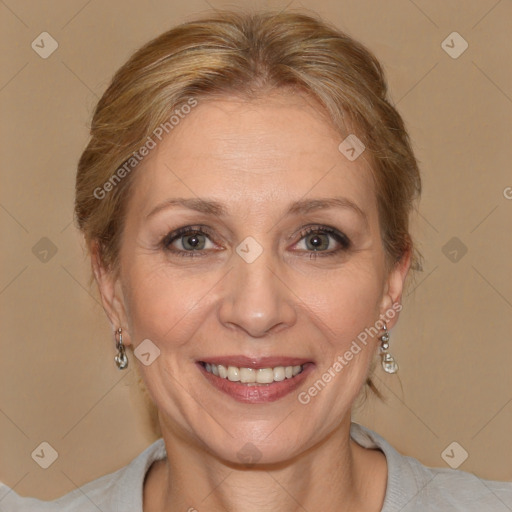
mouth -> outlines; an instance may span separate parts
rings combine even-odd
[[[219,364],[200,362],[204,367],[207,372],[221,378],[226,379],[232,382],[238,382],[249,385],[259,385],[270,384],[274,382],[280,382],[294,377],[303,371],[304,367],[303,365],[269,367],[256,369],[248,367],[226,366]]]
[[[253,359],[240,356],[198,361],[196,364],[209,383],[222,392],[227,394],[236,400],[247,403],[262,403],[275,401],[287,395],[299,386],[313,369],[315,363],[303,359],[291,358],[271,358]]]

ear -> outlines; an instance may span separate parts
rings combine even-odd
[[[120,280],[110,269],[106,269],[101,260],[99,243],[94,241],[91,245],[91,263],[94,276],[98,286],[104,311],[109,319],[114,332],[120,327],[125,331],[123,334],[123,344],[127,346],[131,343],[126,335],[127,325],[128,325],[124,298]]]
[[[401,305],[403,289],[406,277],[410,268],[412,253],[410,247],[403,255],[401,259],[394,264],[386,278],[384,286],[383,294],[380,306],[380,318],[387,318],[386,323],[388,330],[394,326],[398,320],[399,312],[402,310]],[[394,310],[394,315],[385,315],[388,310]]]

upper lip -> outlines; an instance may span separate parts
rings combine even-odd
[[[200,362],[226,366],[243,367],[255,369],[270,368],[281,366],[297,366],[313,361],[303,358],[280,356],[258,357],[251,357],[240,355],[233,355],[231,356],[220,356],[208,357],[200,360]]]

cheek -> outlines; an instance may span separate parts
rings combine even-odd
[[[204,294],[212,287],[209,278],[192,274],[172,272],[164,265],[156,266],[144,261],[139,261],[131,267],[128,273],[126,298],[128,305],[128,312],[135,345],[144,339],[149,338],[163,349],[172,342],[171,346],[176,346],[186,342],[190,337],[190,331],[197,326],[197,318],[203,308],[207,306],[208,301]]]
[[[307,306],[314,314],[325,328],[326,333],[333,343],[343,345],[349,342],[367,327],[374,324],[378,318],[382,289],[382,285],[379,273],[372,267],[368,265],[351,265],[330,274],[328,280],[319,280],[320,285],[314,287],[310,281],[303,283],[303,297],[307,297]]]

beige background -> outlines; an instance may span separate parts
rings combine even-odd
[[[422,169],[425,190],[413,231],[425,258],[424,268],[408,291],[399,325],[392,331],[391,350],[400,363],[400,377],[387,375],[378,368],[376,382],[388,398],[387,405],[372,399],[353,418],[385,436],[398,450],[432,466],[448,467],[440,453],[455,440],[470,454],[459,468],[489,479],[512,480],[512,307],[511,250],[512,188],[510,131],[512,111],[511,63],[512,3],[507,0],[440,1],[376,0],[285,1],[257,5],[292,9],[311,8],[372,48],[385,67],[394,100],[407,123]],[[1,253],[0,479],[19,493],[50,500],[127,463],[155,439],[133,369],[120,373],[113,364],[114,344],[109,326],[94,290],[88,286],[89,269],[72,218],[75,166],[85,142],[92,108],[118,66],[142,43],[181,21],[215,7],[242,5],[214,0],[142,1],[59,0],[48,4],[24,0],[0,1],[1,38],[4,50],[0,53],[0,104],[2,108],[0,218],[4,249]],[[45,471],[36,464],[30,454],[45,440],[60,454],[54,464]],[[48,31],[60,46],[48,59],[42,59],[30,46],[42,31]],[[440,47],[443,40],[455,30],[470,44],[467,50],[455,60]],[[468,251],[457,263],[444,247],[455,236]],[[41,253],[49,244],[48,238],[58,252]]]

